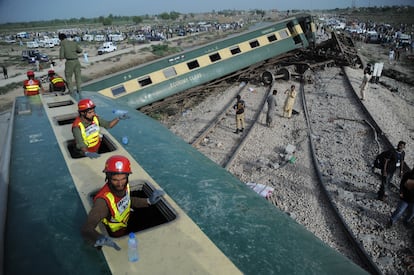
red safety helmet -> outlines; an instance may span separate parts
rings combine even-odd
[[[34,76],[34,72],[30,70],[28,71],[27,72],[27,76],[29,77],[30,76]]]
[[[96,107],[92,100],[88,99],[83,99],[78,102],[78,111],[85,111],[89,109],[95,108]]]
[[[114,173],[127,174],[131,174],[131,167],[130,162],[126,157],[119,155],[114,155],[107,159],[104,170],[102,171],[105,173]]]
[[[51,69],[51,70],[48,71],[48,74],[54,74],[55,72],[55,71]]]

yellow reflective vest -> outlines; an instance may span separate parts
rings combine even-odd
[[[90,125],[85,128],[84,124],[81,121],[79,117],[78,117],[74,123],[74,126],[78,126],[80,129],[82,137],[84,142],[87,146],[88,147],[88,151],[92,152],[96,152],[100,146],[101,140],[99,122],[97,116],[94,116],[93,121]]]
[[[118,197],[113,194],[110,189],[107,183],[98,193],[95,197],[95,201],[97,198],[101,198],[105,200],[110,211],[111,215],[110,219],[105,218],[101,221],[113,232],[115,232],[123,228],[126,228],[129,219],[131,206],[130,191],[129,184],[126,185],[126,193],[124,197]]]

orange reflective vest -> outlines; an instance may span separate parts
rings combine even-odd
[[[29,79],[24,81],[24,94],[27,96],[37,95],[39,94],[40,86],[40,81],[36,79]]]
[[[99,198],[101,198],[105,200],[108,207],[110,211],[111,216],[109,219],[105,217],[102,221],[113,233],[119,230],[127,227],[128,220],[129,220],[131,205],[130,193],[129,184],[126,185],[126,192],[125,196],[121,197],[116,196],[111,192],[108,183],[103,186],[95,197],[94,201]]]
[[[84,142],[87,146],[89,152],[97,152],[99,148],[101,141],[101,139],[99,123],[97,116],[94,116],[93,120],[91,124],[85,128],[84,124],[81,122],[80,117],[76,118],[72,125],[72,129],[74,127],[78,127],[80,128],[82,137]]]

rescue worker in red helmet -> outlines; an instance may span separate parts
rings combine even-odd
[[[51,69],[51,70],[48,71],[49,91],[50,92],[65,92],[66,88],[67,85],[65,80],[62,77],[55,73],[55,71]]]
[[[86,221],[81,230],[83,236],[87,241],[94,243],[94,247],[109,246],[114,248],[120,251],[119,247],[110,237],[119,237],[127,235],[131,232],[135,232],[139,230],[137,226],[139,223],[138,208],[146,208],[159,202],[164,193],[162,190],[156,190],[151,194],[149,198],[136,197],[131,195],[129,183],[129,175],[132,174],[130,161],[126,157],[119,155],[114,155],[107,159],[104,170],[106,177],[106,183],[94,197],[94,203],[89,213]],[[100,222],[104,224],[109,237],[100,233],[95,229]],[[136,211],[131,211],[132,207]]]
[[[78,102],[78,111],[79,115],[74,121],[72,125],[72,131],[75,141],[75,155],[80,156],[86,156],[90,158],[99,158],[99,148],[101,144],[102,135],[100,130],[100,126],[107,129],[113,128],[120,120],[129,118],[125,115],[117,117],[110,121],[108,121],[98,116],[95,112],[95,105],[93,101],[89,99],[83,99]]]
[[[41,82],[37,79],[35,79],[35,75],[33,71],[29,70],[27,73],[28,80],[24,80],[23,86],[24,90],[24,95],[29,96],[38,95],[40,91],[43,93],[44,93],[44,89],[41,84]]]

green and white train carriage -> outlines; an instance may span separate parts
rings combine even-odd
[[[208,82],[247,67],[264,60],[301,48],[309,47],[309,39],[313,44],[314,38],[314,25],[310,15],[301,15],[299,18],[292,17],[273,24],[205,45],[198,48],[160,59],[110,76],[104,79],[89,83],[84,86],[83,90],[99,92],[99,93],[116,101],[136,109],[148,104],[152,103],[188,89]]]

